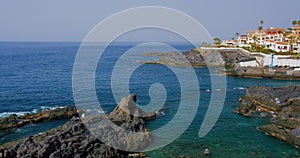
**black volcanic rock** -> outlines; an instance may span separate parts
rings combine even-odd
[[[8,117],[2,118],[0,118],[0,131],[3,130],[8,130],[13,129],[24,126],[31,123],[39,123],[44,121],[55,120],[65,118],[70,118],[78,115],[77,110],[75,107],[68,106],[68,107],[53,109],[55,110],[43,110],[42,112],[34,114],[27,114],[23,116],[18,116],[14,114]]]
[[[134,94],[122,99],[122,100],[116,108],[108,116],[108,117],[103,114],[82,118],[82,120],[77,117],[73,117],[69,122],[61,126],[40,134],[21,139],[17,141],[4,144],[0,148],[0,157],[8,158],[13,157],[47,157],[54,158],[61,157],[59,158],[72,157],[86,157],[90,158],[95,157],[107,157],[111,158],[118,157],[122,158],[125,157],[146,157],[143,153],[135,152],[125,152],[128,151],[139,151],[146,147],[152,140],[150,130],[146,126],[146,121],[150,118],[154,118],[154,113],[149,113],[149,115],[136,107],[135,103],[136,97]],[[122,150],[111,147],[111,145],[124,147],[127,150]],[[89,125],[99,125],[94,127],[89,127]],[[139,114],[135,116],[131,114]]]
[[[241,50],[237,49],[221,49],[223,50],[215,49],[207,49],[195,48],[188,51],[182,53],[180,52],[162,52],[148,53],[144,53],[143,56],[159,56],[159,60],[151,61],[139,61],[143,63],[154,64],[161,64],[173,66],[188,67],[194,67],[198,68],[205,67],[218,67],[222,66],[229,67],[233,67],[238,63],[242,61],[247,61],[256,60],[255,56],[248,54]]]
[[[156,117],[154,112],[150,112],[146,113],[136,106],[136,95],[134,94],[132,94],[122,99],[118,105],[108,116],[112,121],[117,122],[122,122],[127,121],[125,122],[132,121],[138,119],[150,120],[155,118]]]
[[[0,118],[0,130],[4,130],[8,129],[17,128],[17,115],[14,114],[7,117],[3,118]]]
[[[277,114],[282,111],[282,108],[288,106],[292,103],[288,100],[299,98],[300,96],[300,87],[293,85],[290,86],[281,88],[265,87],[261,86],[251,87],[247,87],[245,96],[244,96],[240,98],[241,104],[236,110],[235,112],[239,114],[241,114],[245,116],[252,116],[253,114],[267,112],[271,112]]]
[[[259,117],[266,116],[271,116],[271,124],[258,127],[258,131],[259,130],[269,135],[286,142],[296,147],[300,147],[300,86],[291,85],[291,86],[281,88],[265,87],[260,86],[256,87],[251,87],[247,88],[246,95],[241,98],[241,105],[237,108],[236,113],[241,114],[248,117],[259,116]]]

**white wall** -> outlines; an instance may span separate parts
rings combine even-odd
[[[239,66],[242,67],[257,67],[258,65],[256,61],[254,59],[253,61],[241,62],[239,62]]]
[[[290,56],[279,55],[275,55],[274,58],[274,65],[283,66],[288,65],[292,67],[299,67],[300,65],[300,60],[298,59],[278,59],[284,57],[288,57]],[[258,53],[264,57],[262,58],[257,58],[257,60],[259,60],[263,65],[264,66],[270,66],[272,58],[271,55],[267,55],[262,53]]]

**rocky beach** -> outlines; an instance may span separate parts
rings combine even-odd
[[[253,87],[248,87],[245,96],[240,98],[241,104],[235,111],[238,114],[244,115],[246,117],[270,117],[272,123],[258,127],[258,130],[266,134],[288,143],[298,148],[299,148],[300,144],[300,87],[295,85],[291,85],[291,86],[279,88],[259,86]]]
[[[150,120],[155,119],[156,115],[154,112],[145,113],[135,105],[136,99],[136,95],[129,95],[121,100],[117,107],[110,113],[106,115],[102,114],[85,117],[80,119],[75,107],[69,107],[52,110],[46,110],[36,114],[30,114],[23,116],[12,115],[0,120],[1,130],[14,130],[26,124],[38,123],[44,121],[63,118],[68,118],[73,117],[66,124],[48,131],[27,137],[16,141],[3,144],[0,148],[0,157],[6,158],[17,157],[112,157],[147,157],[143,153],[137,152],[146,147],[151,141],[151,132],[146,126],[146,122]],[[136,151],[134,152],[129,152],[120,150],[106,145],[107,140],[112,144],[118,143],[130,151]],[[111,128],[110,121],[110,120],[121,128]],[[89,129],[88,126],[97,124],[98,126]],[[106,141],[102,139],[106,137]]]

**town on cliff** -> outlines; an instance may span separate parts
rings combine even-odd
[[[292,27],[286,29],[278,27],[272,27],[264,29],[263,25],[265,21],[261,20],[260,25],[257,30],[250,30],[245,34],[235,33],[236,39],[234,38],[227,40],[222,41],[218,38],[214,39],[216,46],[238,47],[243,48],[252,52],[253,52],[274,53],[278,55],[299,55],[300,51],[300,20],[292,20]]]

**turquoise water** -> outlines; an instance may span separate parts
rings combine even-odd
[[[237,115],[232,112],[239,104],[238,99],[245,94],[245,87],[258,85],[273,86],[284,86],[292,84],[300,84],[300,82],[294,81],[283,81],[267,79],[251,79],[227,77],[227,90],[225,103],[220,117],[213,129],[203,138],[198,138],[198,132],[209,103],[212,89],[211,88],[210,77],[207,69],[195,69],[200,86],[198,87],[200,94],[199,108],[193,121],[184,134],[170,144],[162,148],[152,151],[146,153],[152,157],[177,157],[181,156],[190,157],[202,157],[205,148],[209,148],[212,152],[214,157],[293,157],[300,156],[299,150],[283,142],[267,136],[256,130],[257,126],[263,125],[269,123],[269,119],[263,118],[247,118]],[[80,43],[59,43],[21,42],[0,42],[0,71],[1,75],[0,82],[0,117],[6,116],[12,113],[22,114],[25,113],[33,113],[49,107],[56,107],[70,105],[74,105],[72,89],[72,71],[75,58]],[[168,67],[161,65],[142,65],[138,69],[134,70],[129,82],[129,89],[131,93],[136,93],[138,97],[138,102],[141,106],[146,105],[150,102],[149,91],[150,86],[155,83],[159,83],[164,86],[167,92],[167,99],[164,106],[166,115],[148,123],[148,127],[154,130],[164,126],[170,121],[177,112],[180,100],[180,83],[175,74]],[[135,45],[128,44],[116,44],[107,48],[97,67],[96,78],[96,88],[98,99],[102,106],[105,113],[111,111],[117,103],[113,98],[113,94],[111,90],[111,75],[115,64],[119,57],[126,51]],[[19,138],[23,136],[39,133],[57,126],[63,124],[66,120],[61,121],[47,122],[42,124],[30,125],[11,133],[1,134],[0,143],[2,143]],[[193,48],[188,45],[173,45],[179,50],[184,51]],[[164,51],[165,48],[150,48],[138,50],[140,53],[159,50]]]
[[[283,142],[268,136],[255,129],[259,126],[270,123],[269,118],[247,118],[233,113],[233,112],[239,104],[238,98],[246,92],[242,87],[259,85],[274,86],[283,86],[291,84],[299,84],[299,82],[282,81],[267,79],[245,79],[229,77],[227,79],[228,84],[226,100],[223,109],[221,116],[216,124],[209,134],[202,138],[198,138],[198,133],[201,123],[203,120],[203,111],[199,110],[192,124],[184,134],[171,144],[160,149],[153,151],[147,152],[150,156],[157,157],[177,157],[181,156],[192,157],[205,157],[203,154],[204,149],[207,148],[211,150],[213,154],[213,157],[296,157],[300,156],[299,150]],[[208,101],[205,92],[203,92],[201,98],[200,105],[205,105]],[[156,126],[156,122],[149,122],[149,127]],[[163,123],[164,118],[160,118]],[[202,71],[200,68],[198,71]]]

